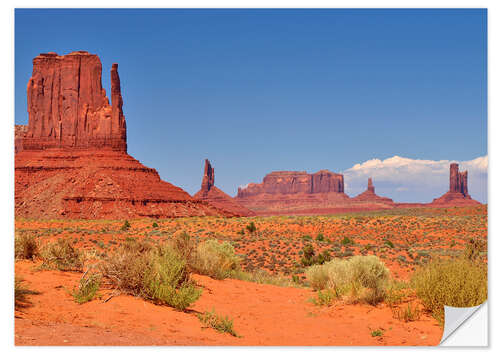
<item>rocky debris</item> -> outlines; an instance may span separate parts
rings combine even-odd
[[[375,188],[373,184],[372,178],[368,178],[367,190],[360,194],[354,197],[353,200],[357,201],[382,203],[388,205],[389,208],[394,205],[394,203],[392,199],[386,197],[382,197],[375,194]]]
[[[200,200],[205,201],[214,206],[232,213],[239,216],[252,216],[256,214],[249,209],[237,203],[235,199],[225,193],[215,186],[215,175],[214,168],[212,168],[210,161],[205,159],[204,173],[202,181],[201,188],[193,197]]]
[[[74,149],[97,148],[108,148],[126,152],[127,148],[126,139],[126,125],[122,110],[122,101],[119,76],[117,70],[117,64],[113,64],[111,71],[111,82],[112,104],[110,105],[101,81],[102,66],[98,56],[84,51],[77,51],[66,55],[60,56],[52,52],[41,54],[33,59],[33,71],[27,87],[29,120],[28,129],[23,143],[24,149],[35,150],[42,150],[48,148],[70,148]]]
[[[101,84],[101,62],[97,56],[84,51],[78,51],[64,56],[59,56],[55,53],[40,54],[33,61],[33,74],[28,84],[28,102],[29,122],[27,128],[16,127],[15,184],[15,216],[34,218],[122,219],[140,217],[160,218],[194,216],[234,216],[235,214],[204,201],[193,198],[180,188],[161,180],[156,170],[146,167],[127,153],[126,126],[122,108],[123,102],[117,63],[111,66],[111,91],[112,105],[110,105]]]
[[[438,198],[434,199],[430,205],[435,206],[460,206],[480,204],[480,202],[472,199],[468,192],[468,171],[459,172],[459,165],[456,163],[450,163],[449,191],[442,196]]]

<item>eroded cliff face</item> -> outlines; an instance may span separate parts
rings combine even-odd
[[[232,213],[237,216],[252,216],[256,214],[249,209],[241,205],[233,198],[215,186],[215,173],[214,169],[211,165],[210,160],[205,159],[204,174],[202,180],[201,188],[194,196],[194,198],[207,202],[216,207]]]
[[[126,126],[122,108],[122,102],[120,83],[117,64],[113,64],[111,71],[111,82],[112,104],[110,105],[101,81],[102,65],[97,55],[90,54],[85,51],[78,51],[62,56],[52,53],[41,54],[33,59],[33,71],[27,87],[29,121],[28,128],[23,144],[24,149],[31,150],[41,150],[49,148],[70,148],[75,149],[98,148],[108,148],[126,152],[127,148],[126,137]]]
[[[15,216],[34,218],[122,219],[138,217],[153,217],[158,218],[213,215],[222,216],[235,216],[230,212],[216,207],[205,201],[193,199],[189,194],[180,188],[161,180],[156,170],[146,167],[127,153],[126,126],[122,108],[123,104],[117,64],[113,64],[111,70],[111,106],[101,84],[101,62],[97,56],[84,51],[78,51],[62,57],[54,53],[43,54],[33,59],[33,73],[28,84],[28,102],[29,122],[27,127],[16,126],[15,185]]]
[[[344,180],[343,175],[334,173],[327,170],[322,170],[316,173],[310,174],[304,171],[279,171],[273,172],[265,176],[261,184],[250,183],[246,188],[238,188],[237,198],[247,198],[252,196],[256,196],[260,194],[292,194],[339,193],[344,193]]]

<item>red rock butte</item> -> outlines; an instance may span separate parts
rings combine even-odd
[[[459,165],[456,163],[450,163],[449,191],[442,196],[436,199],[434,199],[430,205],[435,206],[465,206],[469,205],[482,204],[477,201],[472,199],[468,192],[468,171],[459,172]]]
[[[344,192],[344,176],[327,170],[322,170],[311,174],[304,171],[276,171],[265,176],[262,183],[251,183],[244,187],[240,187],[235,198],[237,202],[260,215],[289,214],[325,214],[360,211],[386,208],[387,205],[376,202],[369,202],[352,200]]]
[[[214,206],[232,213],[239,216],[252,216],[256,214],[249,209],[241,205],[233,198],[215,186],[215,171],[212,167],[210,161],[205,159],[204,174],[202,180],[201,188],[194,196],[194,198],[207,202]]]
[[[111,106],[102,85],[101,80],[102,66],[98,56],[84,51],[78,51],[62,56],[52,53],[42,54],[33,59],[33,72],[27,87],[29,120],[27,126],[15,126],[15,216],[34,218],[51,218],[114,219],[145,217],[165,218],[170,217],[217,215],[230,217],[234,214],[203,201],[194,199],[180,188],[161,180],[156,170],[146,167],[127,153],[126,124],[122,108],[123,103],[117,64],[113,64],[111,70]]]
[[[379,196],[375,193],[375,188],[373,184],[372,178],[368,178],[367,190],[353,198],[354,201],[371,202],[379,203],[387,205],[387,208],[390,208],[394,206],[394,204],[393,200],[387,197],[383,197]]]

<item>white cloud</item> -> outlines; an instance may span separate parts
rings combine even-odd
[[[378,194],[388,196],[399,202],[429,202],[447,191],[449,182],[449,165],[453,162],[459,163],[461,171],[468,170],[469,184],[469,192],[474,198],[483,202],[487,202],[487,189],[488,155],[467,161],[443,160],[436,161],[432,160],[413,159],[396,156],[382,160],[376,158],[357,164],[343,172],[346,184],[346,193],[352,196],[366,190],[367,177],[372,177]]]

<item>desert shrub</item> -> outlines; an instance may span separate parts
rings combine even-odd
[[[444,305],[456,307],[469,307],[478,305],[484,302],[487,298],[487,264],[483,262],[476,262],[462,257],[453,259],[434,259],[424,266],[415,272],[412,278],[412,283],[417,295],[422,301],[425,308],[429,310],[438,321],[443,322],[444,316]]]
[[[192,267],[194,271],[200,274],[209,276],[216,279],[223,279],[229,277],[232,273],[234,271],[240,270],[240,259],[236,254],[233,246],[228,242],[224,242],[220,243],[216,240],[208,240],[201,243],[197,246],[194,260],[192,263]]]
[[[28,295],[32,295],[39,294],[38,292],[31,290],[28,288],[26,286],[23,279],[18,277],[15,277],[15,284],[14,288],[15,296],[15,308],[17,309],[28,306],[29,304]]]
[[[367,302],[373,305],[384,300],[387,285],[390,277],[390,273],[381,260],[377,256],[371,255],[366,256],[355,256],[349,259],[350,268],[352,269],[352,277],[353,283],[368,289],[362,298]]]
[[[191,260],[196,249],[197,243],[195,240],[190,237],[190,235],[185,232],[177,232],[172,238],[171,242],[172,246],[177,253],[184,259],[189,262]]]
[[[82,271],[84,263],[84,254],[78,249],[73,247],[69,241],[59,238],[56,242],[50,243],[43,248],[41,254],[43,261],[41,268],[48,269],[55,269],[63,271]]]
[[[184,310],[201,296],[201,289],[196,288],[195,284],[191,281],[188,273],[186,261],[181,257],[174,250],[169,247],[164,247],[153,254],[149,255],[151,263],[148,270],[144,274],[144,293],[146,297],[158,304],[165,304],[180,310]]]
[[[306,277],[310,282],[312,287],[317,290],[332,289],[336,296],[340,297],[349,292],[356,301],[363,301],[372,304],[376,304],[384,299],[390,274],[388,270],[383,263],[375,256],[372,255],[368,256],[355,256],[347,260],[338,259],[334,259],[322,265],[316,265],[312,266],[306,270]]]
[[[347,237],[345,237],[341,240],[341,244],[346,246],[354,244],[354,241],[351,239]]]
[[[310,244],[308,244],[304,246],[303,251],[303,257],[301,258],[301,262],[303,266],[310,266],[314,264],[315,260],[314,261],[315,254],[314,247]]]
[[[376,330],[371,331],[371,336],[374,337],[379,337],[383,336],[384,332],[380,329],[376,329]]]
[[[122,247],[109,257],[99,266],[104,277],[108,278],[115,287],[121,291],[150,300],[157,304],[164,304],[183,311],[201,296],[201,290],[196,288],[189,276],[186,260],[181,257],[170,245],[154,247],[143,246],[143,250],[136,251],[127,247]]]
[[[253,233],[257,231],[257,228],[254,222],[250,222],[246,227],[246,228],[249,233]]]
[[[71,293],[74,299],[78,304],[82,304],[86,302],[91,301],[96,295],[101,283],[101,274],[93,273],[88,276],[84,275],[80,280],[78,288],[73,290]]]
[[[235,331],[233,325],[233,320],[228,316],[221,316],[216,313],[214,308],[211,312],[207,311],[202,314],[197,314],[198,318],[203,325],[208,328],[212,328],[218,332],[223,333],[228,333],[235,337],[240,337]]]
[[[330,306],[332,303],[333,299],[337,297],[335,292],[329,289],[325,289],[327,290],[319,290],[317,293],[317,298],[311,298],[310,300],[314,305],[323,306]]]
[[[466,246],[464,251],[462,255],[462,257],[470,261],[479,261],[482,257],[483,253],[485,253],[486,249],[486,242],[475,239],[470,239]]]
[[[160,226],[156,223],[158,222],[154,222],[152,225],[152,228],[157,228]]]
[[[322,233],[318,233],[316,237],[316,240],[321,242],[326,240],[325,239],[325,238],[323,234]]]
[[[15,259],[33,259],[38,253],[39,249],[39,245],[37,240],[34,235],[22,232],[24,233],[16,233],[15,238]]]
[[[128,220],[125,220],[124,224],[122,225],[121,230],[124,231],[128,230],[131,226]]]

